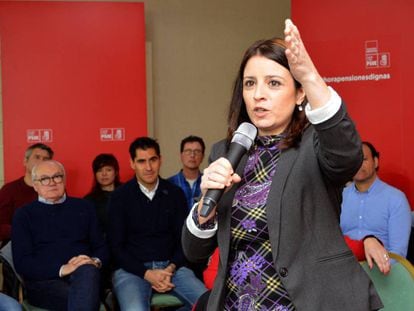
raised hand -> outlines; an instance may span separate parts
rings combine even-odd
[[[306,50],[297,27],[293,23],[289,18],[285,22],[285,28],[284,32],[285,36],[285,41],[287,45],[286,54],[289,63],[290,69],[292,74],[296,80],[302,83],[307,79],[312,79],[315,74],[317,74],[317,71]]]
[[[285,52],[288,60],[291,73],[296,80],[301,83],[303,87],[308,100],[312,108],[317,108],[322,106],[330,100],[330,92],[325,83],[319,74],[308,53],[301,38],[298,28],[293,23],[289,18],[285,22],[285,27],[284,31],[287,48]]]

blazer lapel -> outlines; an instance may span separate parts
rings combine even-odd
[[[290,148],[286,150],[282,150],[278,163],[276,167],[276,172],[273,178],[267,201],[266,210],[267,220],[269,225],[268,228],[273,257],[275,262],[278,255],[279,242],[280,238],[281,218],[281,201],[287,179],[290,172],[299,153],[297,149],[293,148]]]

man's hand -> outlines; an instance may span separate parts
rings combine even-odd
[[[171,280],[173,273],[167,270],[169,268],[168,267],[164,269],[150,269],[145,272],[144,279],[148,281],[152,286],[152,288],[158,292],[162,293],[167,292],[174,288],[175,286],[171,281]]]
[[[98,267],[98,263],[90,257],[86,255],[79,255],[70,259],[67,264],[66,264],[61,267],[60,274],[61,277],[66,276],[72,273],[79,267],[85,264],[91,264],[97,267]]]

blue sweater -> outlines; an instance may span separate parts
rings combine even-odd
[[[188,207],[188,211],[190,211],[196,201],[194,200],[200,197],[201,193],[200,185],[201,183],[202,174],[200,173],[197,179],[194,183],[192,187],[190,187],[190,185],[186,179],[185,179],[182,169],[180,172],[175,175],[172,176],[167,179],[170,183],[171,182],[179,187],[184,191],[186,198]]]
[[[142,278],[146,270],[144,263],[150,261],[163,261],[168,260],[178,267],[183,265],[185,261],[181,246],[181,232],[187,212],[186,199],[181,189],[165,180],[160,178],[158,188],[152,200],[145,196],[140,189],[135,176],[133,179],[118,188],[113,192],[109,202],[109,226],[108,239],[115,264],[115,268],[121,268]]]
[[[62,265],[66,264],[72,257],[82,254],[99,258],[104,265],[108,259],[108,251],[98,224],[96,215],[93,205],[89,202],[82,199],[68,197],[63,203],[51,205],[36,201],[29,204],[17,210],[13,219],[12,230],[12,251],[14,264],[17,272],[26,280],[42,280],[59,278],[59,271]]]

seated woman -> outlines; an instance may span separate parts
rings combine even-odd
[[[102,230],[105,236],[108,228],[108,220],[107,205],[110,194],[121,184],[119,174],[119,164],[115,156],[111,154],[102,153],[95,157],[92,164],[92,168],[94,175],[94,183],[91,190],[84,198],[95,204],[98,219]]]
[[[94,176],[94,180],[92,189],[84,198],[90,201],[95,205],[97,217],[103,234],[106,238],[108,227],[108,210],[107,206],[110,195],[117,187],[121,185],[119,173],[119,163],[114,155],[105,153],[101,153],[95,157],[92,163],[92,168]],[[102,279],[100,293],[101,291],[101,299],[105,305],[112,305],[111,296],[112,283],[111,278],[111,263],[102,270]]]

